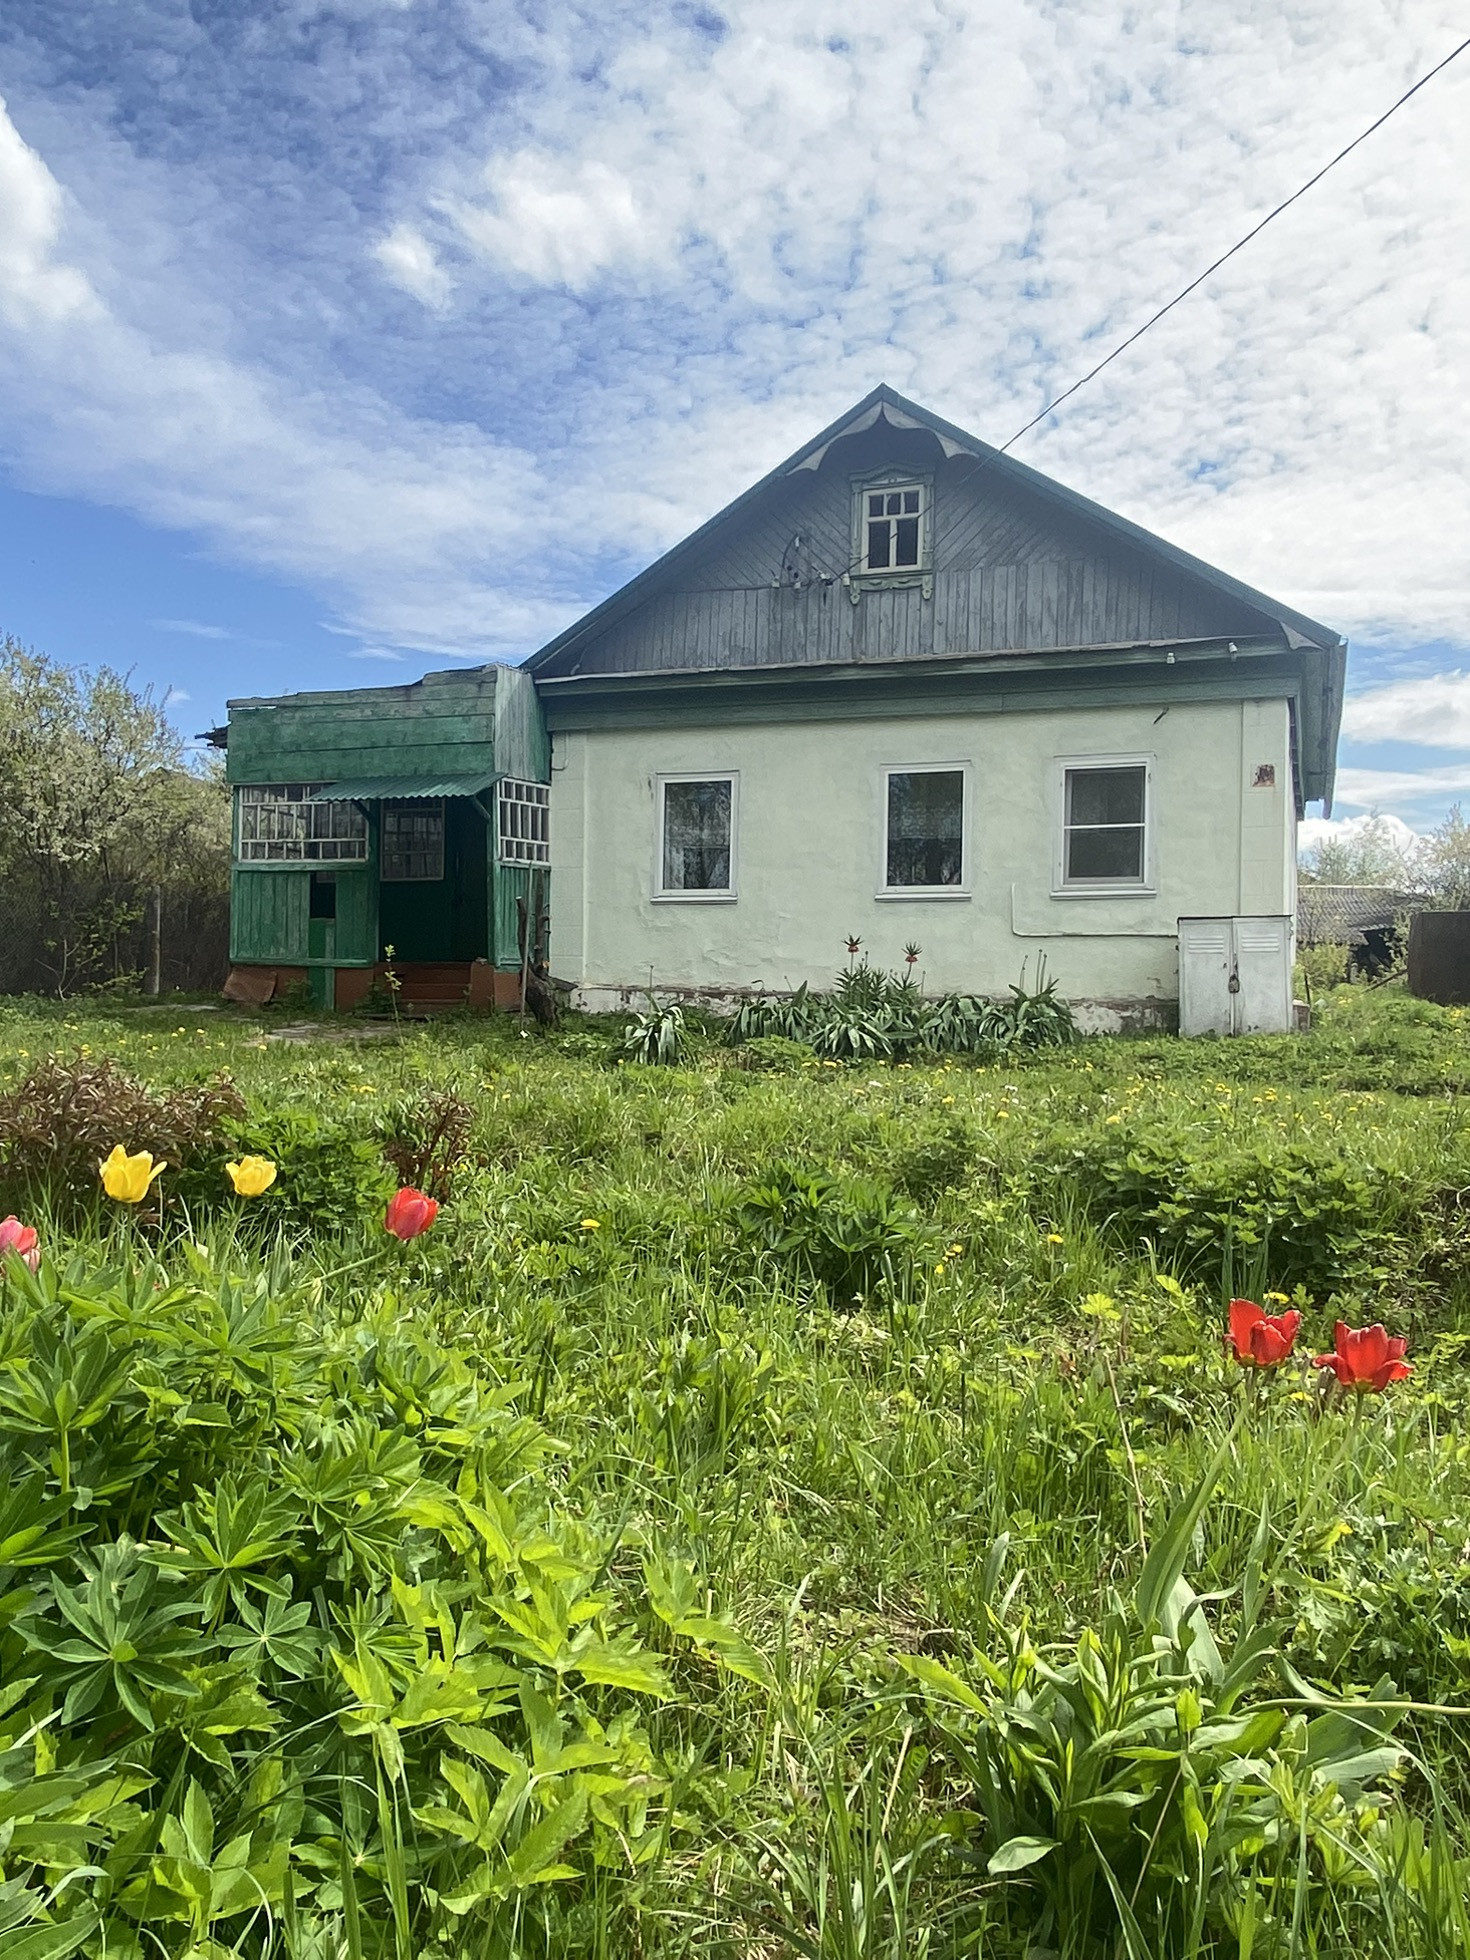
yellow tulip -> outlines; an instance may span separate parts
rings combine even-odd
[[[98,1168],[107,1196],[123,1203],[138,1204],[147,1196],[152,1183],[167,1165],[161,1160],[155,1163],[151,1153],[144,1151],[130,1156],[121,1144],[115,1146],[108,1157]]]
[[[239,1162],[227,1162],[225,1168],[237,1195],[249,1198],[260,1196],[276,1181],[277,1165],[269,1159],[247,1154]]]

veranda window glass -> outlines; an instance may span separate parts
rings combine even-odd
[[[503,865],[549,865],[549,787],[543,784],[524,782],[507,778],[498,784],[498,858]]]
[[[729,776],[699,780],[665,781],[662,786],[661,882],[663,892],[727,892],[731,890],[733,781]]]
[[[865,534],[864,569],[871,571],[916,568],[920,566],[922,489],[911,485],[867,490],[862,493],[865,507]]]
[[[1143,883],[1145,875],[1146,839],[1147,769],[1143,764],[1067,769],[1065,781],[1064,875],[1067,883]]]
[[[443,800],[426,799],[383,803],[381,816],[380,875],[382,882],[437,882],[444,877],[445,814]]]
[[[889,771],[887,779],[886,883],[888,889],[959,887],[963,881],[964,771],[956,770]]]
[[[242,863],[363,863],[368,857],[368,826],[363,811],[350,802],[311,802],[316,783],[241,786],[236,792],[238,819],[238,861]]]

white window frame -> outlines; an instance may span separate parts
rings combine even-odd
[[[380,806],[379,839],[379,878],[381,883],[404,884],[443,883],[446,873],[447,837],[447,812],[445,798],[421,798],[417,799],[385,799]],[[390,813],[405,810],[415,814],[438,815],[438,871],[431,876],[407,875],[390,871],[387,831]]]
[[[704,769],[660,773],[654,777],[654,818],[652,896],[655,903],[732,903],[738,898],[739,852],[740,776],[737,770],[712,767]],[[726,889],[667,889],[663,883],[665,807],[665,791],[668,784],[716,782],[730,783],[730,809],[729,884]]]
[[[347,801],[311,801],[321,784],[306,782],[235,785],[233,800],[233,854],[236,865],[253,868],[313,868],[365,865],[370,862],[371,844],[367,819],[357,805]],[[280,811],[294,811],[302,834],[293,838],[245,838],[245,808],[268,808],[272,801]],[[333,835],[338,811],[345,807],[353,812],[353,835]],[[311,854],[307,847],[313,844],[324,847],[354,847],[334,855]],[[323,834],[314,837],[307,833],[317,825]],[[285,847],[268,855],[272,844]]]
[[[543,868],[550,865],[550,826],[549,785],[505,777],[496,784],[496,862],[505,866]]]
[[[1156,895],[1154,770],[1156,758],[1152,753],[1132,752],[1060,756],[1055,760],[1055,812],[1052,897],[1075,898]],[[1133,879],[1070,879],[1067,874],[1067,780],[1069,772],[1140,767],[1144,773],[1143,849],[1142,878]]]
[[[968,761],[949,760],[934,762],[899,762],[883,765],[879,772],[878,817],[878,853],[879,879],[875,897],[882,901],[939,902],[971,899],[972,893],[973,849],[971,832],[972,810],[972,766]],[[891,776],[923,773],[961,774],[962,780],[961,840],[961,879],[958,885],[891,886],[887,885],[889,785]]]
[[[933,527],[934,477],[925,471],[905,472],[888,469],[850,478],[852,497],[852,549],[848,582],[855,603],[863,590],[922,586],[925,598],[932,596],[934,570]],[[916,490],[919,498],[919,555],[917,564],[871,568],[868,563],[867,500],[871,495],[899,493]]]

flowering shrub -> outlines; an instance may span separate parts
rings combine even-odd
[[[98,1165],[122,1139],[133,1154],[141,1151],[175,1166],[220,1161],[233,1125],[245,1117],[245,1104],[230,1079],[218,1075],[203,1083],[164,1089],[151,1088],[108,1058],[70,1058],[50,1057],[35,1064],[18,1087],[0,1096],[0,1190],[14,1204],[44,1190],[53,1200],[89,1200],[97,1188]]]

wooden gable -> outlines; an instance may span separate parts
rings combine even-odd
[[[1263,637],[1334,647],[1337,636],[883,390],[873,396],[531,660],[538,678],[740,669]],[[854,477],[887,466],[928,476],[933,484],[933,578],[927,585],[854,592],[845,579],[852,562]]]

